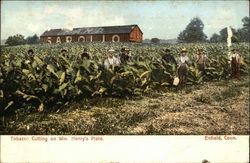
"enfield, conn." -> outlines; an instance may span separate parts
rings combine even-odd
[[[223,136],[219,135],[217,136],[211,135],[213,136],[205,136],[205,140],[237,140],[237,137],[235,136],[231,136],[227,135]]]

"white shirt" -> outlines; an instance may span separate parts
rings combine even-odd
[[[179,59],[179,65],[180,65],[186,62],[189,62],[189,57],[187,56],[181,56]]]
[[[119,65],[120,64],[119,60],[115,57],[113,56],[112,58],[108,57],[104,62],[104,66],[107,68],[109,68],[110,65],[114,64]]]

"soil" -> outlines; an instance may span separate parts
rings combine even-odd
[[[187,86],[179,91],[174,88],[167,88],[159,90],[155,90],[140,97],[128,97],[123,99],[113,98],[106,98],[84,99],[80,101],[66,104],[62,107],[45,112],[40,113],[38,112],[30,114],[18,113],[14,116],[7,118],[2,118],[4,126],[1,130],[1,134],[18,134],[61,135],[232,135],[249,135],[249,77],[244,77],[239,80],[233,79],[229,80],[209,82],[194,86]]]

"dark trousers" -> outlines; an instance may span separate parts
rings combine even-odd
[[[181,64],[179,68],[178,69],[178,75],[180,82],[179,80],[179,85],[185,85],[186,81],[187,67],[187,65],[185,64]]]
[[[236,57],[233,57],[231,63],[231,74],[232,78],[235,78],[239,79],[240,77],[240,64],[237,62]]]

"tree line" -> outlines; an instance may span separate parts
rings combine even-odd
[[[204,26],[204,25],[201,19],[197,17],[195,18],[193,18],[190,23],[186,26],[185,30],[182,31],[179,35],[177,39],[178,39],[178,42],[183,43],[187,43],[206,42],[213,42],[211,43],[226,42],[227,40],[227,27],[224,28],[219,31],[219,34],[215,33],[208,39],[207,35],[203,32]],[[242,18],[242,24],[243,24],[242,28],[236,29],[235,29],[231,27],[233,35],[232,40],[232,42],[236,43],[239,42],[249,42],[250,31],[250,27],[249,23],[250,23],[249,17],[245,16],[247,17]]]
[[[5,44],[11,46],[19,45],[30,44],[38,44],[39,42],[39,37],[36,35],[38,34],[36,34],[32,36],[30,36],[26,38],[22,35],[21,34],[17,34],[13,36],[9,36],[6,41]]]

